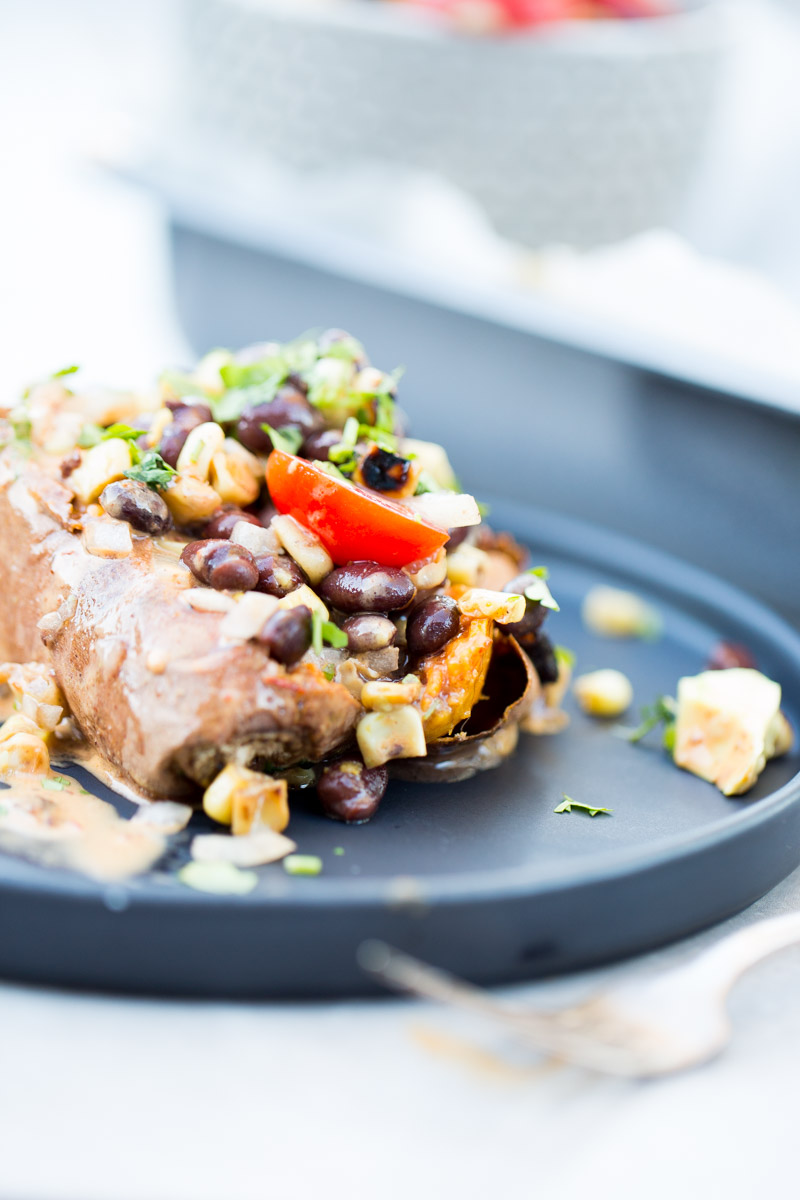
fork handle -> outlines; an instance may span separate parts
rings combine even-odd
[[[727,936],[706,951],[700,953],[686,968],[690,973],[707,977],[727,992],[746,970],[780,950],[800,943],[800,913],[794,912],[785,915],[758,921]]]

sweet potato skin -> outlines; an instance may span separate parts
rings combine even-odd
[[[276,767],[321,758],[349,741],[361,707],[343,686],[327,680],[314,665],[304,662],[290,672],[273,661],[256,642],[224,644],[220,641],[221,614],[193,611],[180,598],[192,579],[174,558],[159,553],[150,538],[135,535],[133,555],[111,561],[89,555],[58,509],[56,479],[44,484],[41,467],[30,464],[0,476],[0,583],[4,612],[0,628],[0,659],[50,661],[76,721],[90,742],[136,785],[153,796],[182,796],[209,782],[228,759],[254,760]],[[74,612],[58,630],[43,634],[36,626],[41,617],[54,612],[68,597],[75,597]]]

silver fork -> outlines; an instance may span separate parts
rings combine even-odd
[[[733,1031],[725,1002],[732,987],[746,970],[781,949],[800,943],[800,912],[757,922],[726,937],[688,961],[663,971],[624,981],[577,1004],[557,1011],[517,1011],[495,1000],[489,992],[469,984],[378,941],[364,942],[358,951],[361,967],[388,986],[458,1007],[500,1023],[510,1033],[540,1051],[588,1069],[612,1075],[644,1078],[680,1071],[716,1057],[727,1044]]]

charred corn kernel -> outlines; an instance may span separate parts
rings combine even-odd
[[[656,635],[660,628],[660,620],[654,609],[635,593],[606,586],[597,586],[589,591],[583,601],[582,616],[584,624],[593,632],[601,636],[623,638],[650,637]]]
[[[213,819],[223,824],[232,825],[234,834],[245,834],[256,826],[263,825],[277,832],[281,832],[289,821],[288,798],[288,787],[285,780],[277,780],[234,763],[229,763],[206,790],[203,797],[203,810]]]
[[[481,573],[487,568],[490,560],[485,551],[463,542],[453,551],[447,554],[446,563],[446,569],[447,577],[451,583],[473,587],[477,585],[481,577]]]
[[[214,454],[211,460],[209,479],[223,502],[243,506],[253,503],[258,497],[260,490],[260,482],[247,463],[229,452],[224,447]]]
[[[0,778],[15,774],[25,774],[36,775],[45,774],[49,769],[50,763],[48,749],[41,734],[38,730],[37,733],[17,732],[0,744]]]
[[[329,611],[319,596],[307,585],[303,585],[281,598],[278,602],[278,608],[285,609],[303,605],[309,607],[312,612],[317,610],[325,621],[329,620]]]
[[[582,710],[589,715],[603,717],[616,717],[625,712],[631,705],[633,698],[633,689],[628,677],[616,669],[602,669],[576,677],[573,686],[573,691]]]
[[[4,743],[14,736],[20,733],[41,736],[41,732],[34,719],[22,713],[16,713],[7,719],[0,727],[0,743]]]
[[[289,823],[288,784],[285,779],[278,779],[255,772],[240,768],[241,775],[233,796],[232,811],[232,833],[236,836],[246,835],[262,826],[280,834]]]
[[[411,564],[403,569],[419,591],[437,587],[443,583],[447,577],[447,556],[443,547],[431,558],[418,563]]]
[[[396,706],[411,704],[419,697],[421,690],[420,680],[416,676],[408,675],[401,681],[387,681],[379,680],[366,682],[361,689],[360,700],[363,706],[368,709],[386,712],[391,712]]]
[[[177,525],[185,525],[209,519],[221,506],[220,497],[211,485],[191,475],[178,475],[168,487],[160,492],[167,505],[174,520]]]
[[[160,443],[163,435],[167,427],[172,423],[173,417],[173,413],[168,407],[164,406],[156,411],[153,417],[147,436],[147,443],[149,447],[156,448]]]
[[[477,588],[470,588],[457,599],[458,606],[463,615],[469,618],[489,618],[500,624],[509,624],[522,620],[525,614],[526,602],[522,595]]]
[[[356,730],[357,741],[366,766],[370,768],[379,766],[394,759],[426,756],[427,750],[421,716],[417,709],[408,704],[385,712],[371,712],[361,719]]]
[[[214,455],[221,449],[225,436],[221,426],[214,422],[204,422],[191,430],[181,451],[176,464],[179,475],[189,476],[202,481],[207,480]]]
[[[306,574],[312,584],[318,583],[334,569],[334,563],[321,541],[310,531],[288,514],[272,518],[270,526],[287,552]]]
[[[128,522],[107,517],[86,517],[83,523],[83,544],[89,554],[106,559],[117,559],[129,556],[133,550],[131,528]]]
[[[81,464],[69,477],[69,485],[82,503],[89,504],[96,500],[107,484],[123,478],[126,471],[130,469],[132,463],[130,449],[127,441],[117,438],[112,438],[101,442],[84,453]]]

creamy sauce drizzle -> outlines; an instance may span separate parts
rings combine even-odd
[[[123,819],[111,804],[87,793],[77,782],[52,770],[45,776],[16,775],[7,787],[0,791],[0,849],[46,866],[73,869],[101,881],[115,881],[129,878],[149,870],[165,850],[165,835],[147,823]]]

